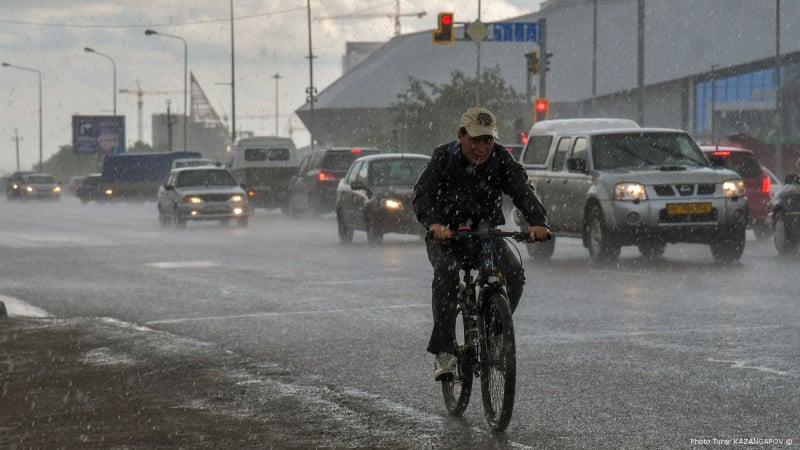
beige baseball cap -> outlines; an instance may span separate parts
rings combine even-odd
[[[464,127],[469,135],[473,137],[484,136],[488,135],[497,138],[497,125],[495,116],[488,109],[480,107],[473,107],[464,112],[460,118],[459,127]]]

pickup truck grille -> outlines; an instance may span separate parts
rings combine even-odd
[[[697,195],[712,195],[715,191],[715,184],[709,183],[703,183],[699,184],[668,184],[654,185],[653,187],[656,193],[660,197],[673,197]]]

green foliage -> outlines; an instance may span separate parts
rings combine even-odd
[[[404,94],[398,94],[398,101],[390,106],[389,113],[396,131],[398,147],[402,149],[407,148],[409,152],[430,154],[436,146],[455,139],[461,114],[469,108],[475,106],[483,106],[493,112],[498,120],[500,141],[511,141],[515,132],[514,124],[519,106],[525,100],[500,75],[499,67],[482,71],[479,82],[457,70],[453,72],[450,84],[440,86],[410,77],[409,88]],[[480,91],[481,105],[475,105],[476,90],[479,85]]]

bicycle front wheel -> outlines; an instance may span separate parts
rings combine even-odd
[[[481,389],[485,416],[493,431],[503,431],[508,425],[512,415],[515,396],[516,366],[515,343],[512,315],[507,297],[499,292],[490,296],[484,305],[484,309],[480,323],[482,340],[480,365],[481,371]]]
[[[472,348],[467,346],[470,333],[468,322],[464,316],[464,308],[459,304],[456,327],[456,345],[457,343],[456,355],[458,362],[458,375],[451,380],[442,382],[442,392],[446,408],[450,414],[460,416],[466,409],[469,403],[473,382],[475,358]],[[472,333],[476,333],[475,329]]]

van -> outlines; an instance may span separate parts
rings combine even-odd
[[[290,181],[297,171],[300,163],[298,152],[291,138],[279,137],[256,136],[237,139],[231,147],[228,166],[238,183],[244,187],[247,193],[251,208],[280,208],[285,211],[288,204],[288,193]]]

